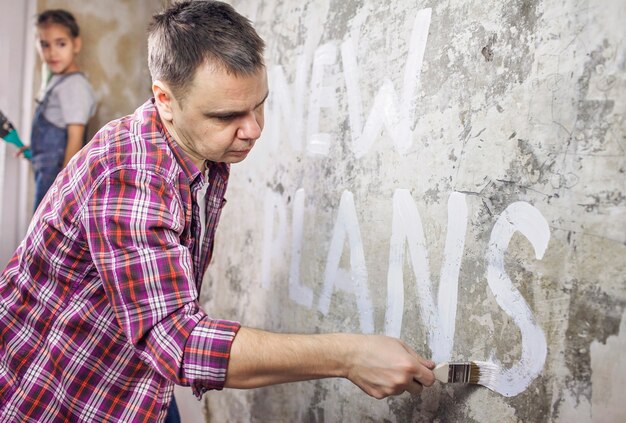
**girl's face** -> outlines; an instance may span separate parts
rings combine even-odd
[[[57,74],[62,74],[77,71],[78,68],[75,62],[75,58],[81,47],[81,42],[80,37],[73,38],[67,28],[62,25],[53,23],[37,28],[38,41],[37,46],[41,59],[45,62],[52,73]]]

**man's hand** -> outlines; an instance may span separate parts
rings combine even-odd
[[[354,335],[353,343],[357,347],[351,360],[352,365],[349,370],[347,378],[368,394],[378,399],[384,398],[391,395],[398,395],[406,391],[415,395],[421,393],[424,386],[431,386],[435,380],[432,370],[435,366],[434,362],[421,357],[400,340],[384,336],[370,335],[372,336]]]

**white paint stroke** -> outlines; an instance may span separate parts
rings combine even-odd
[[[350,36],[341,44],[341,51],[349,113],[349,117],[352,142],[352,150],[357,158],[364,156],[370,149],[384,125],[393,141],[396,150],[401,154],[407,154],[413,145],[413,132],[411,128],[411,119],[415,111],[416,97],[431,18],[431,8],[426,8],[418,12],[414,20],[405,67],[403,83],[400,100],[392,82],[386,77],[375,98],[365,125],[362,122],[362,101],[359,87],[360,75],[355,52],[356,46]]]
[[[304,43],[304,53],[307,58],[311,58],[319,45],[327,30],[326,24],[329,22],[330,0],[316,0],[314,7],[306,7],[302,10],[305,14],[301,21],[304,30],[303,32],[306,36]],[[300,37],[301,38],[302,34],[301,32]]]
[[[318,309],[322,314],[327,315],[329,311],[331,299],[335,290],[340,290],[352,294],[356,297],[356,302],[359,314],[360,329],[364,333],[374,333],[374,328],[372,303],[369,295],[367,271],[360,229],[354,203],[353,194],[348,191],[344,191],[341,198],[338,212],[328,253],[322,292],[319,299]],[[340,268],[340,261],[344,247],[346,236],[350,253],[350,271]]]
[[[452,192],[448,200],[448,214],[447,233],[438,291],[438,313],[439,323],[436,330],[431,334],[431,343],[432,359],[437,362],[451,359],[455,330],[460,269],[463,256],[465,239],[468,221],[468,212],[465,193]]]
[[[350,37],[353,39],[355,45],[359,44],[360,39],[363,28],[367,23],[368,17],[373,13],[376,5],[372,3],[362,2],[357,9],[357,10],[353,17],[350,19],[348,24]]]
[[[269,289],[272,275],[272,263],[273,259],[280,258],[285,244],[286,222],[286,212],[281,195],[267,188],[264,201],[264,222],[263,226],[264,230],[262,249],[261,284],[264,289]],[[275,215],[279,219],[276,223]]]
[[[448,198],[448,228],[440,279],[437,307],[435,305],[423,227],[417,207],[409,191],[405,189],[397,189],[394,194],[393,203],[393,215],[388,274],[388,299],[385,323],[385,334],[400,338],[402,325],[404,305],[404,278],[403,271],[404,263],[405,243],[408,244],[409,257],[416,281],[417,295],[419,299],[422,320],[428,331],[432,357],[436,362],[450,360],[454,339],[459,275],[467,226],[467,207],[464,194],[453,192]]]
[[[307,91],[307,86],[309,67],[325,31],[325,25],[330,7],[330,0],[321,0],[316,2],[315,7],[305,8],[305,15],[302,20],[302,25],[304,29],[300,35],[305,35],[304,45],[297,47],[298,54],[295,60],[295,65],[293,85],[291,91],[284,69],[281,65],[272,66],[268,74],[269,84],[271,88],[267,104],[267,117],[263,140],[272,152],[276,152],[281,142],[288,141],[294,152],[301,152],[305,141],[304,124],[304,107]]]
[[[405,243],[408,243],[408,249],[410,257],[410,262],[414,271],[421,305],[421,310],[425,327],[430,328],[434,321],[430,316],[435,316],[435,307],[431,290],[430,276],[426,249],[421,218],[409,191],[405,189],[398,189],[394,191],[393,202],[392,232],[390,242],[389,264],[387,281],[388,287],[388,297],[385,324],[385,333],[390,336],[400,337],[403,317],[404,303],[404,275],[403,271],[404,265]]]
[[[311,155],[316,155],[327,156],[329,151],[332,138],[332,134],[319,131],[320,110],[326,108],[336,113],[332,114],[336,116],[337,108],[336,87],[334,83],[329,83],[325,86],[325,70],[336,63],[337,53],[337,49],[334,42],[330,42],[318,47],[315,53],[311,77],[309,105],[308,110],[307,153]]]
[[[267,135],[262,138],[267,145],[274,153],[283,137],[283,129],[281,123],[286,123],[288,127],[286,128],[287,136],[293,150],[298,153],[302,150],[303,138],[303,116],[304,102],[308,72],[306,55],[299,55],[296,60],[295,78],[293,85],[293,98],[283,67],[279,65],[273,66],[270,71],[268,77],[271,88],[271,94],[268,99],[267,125],[266,130]]]
[[[520,360],[508,369],[503,368],[497,375],[493,390],[507,397],[515,396],[527,389],[530,384],[540,373],[544,366],[547,353],[547,346],[545,334],[536,321],[531,309],[521,294],[514,286],[504,267],[504,254],[514,233],[518,231],[529,240],[534,249],[536,258],[540,260],[544,254],[550,238],[550,230],[547,222],[539,210],[525,202],[516,202],[509,205],[498,219],[492,231],[486,257],[487,263],[487,278],[488,284],[498,304],[513,320],[520,329],[522,341],[522,348]]]
[[[305,191],[302,187],[296,191],[294,200],[292,228],[292,239],[291,258],[289,278],[289,297],[298,304],[311,309],[313,302],[313,293],[310,287],[302,285],[300,278],[300,269],[303,238]]]

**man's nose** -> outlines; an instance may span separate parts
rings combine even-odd
[[[259,121],[259,117],[253,112],[251,112],[247,115],[246,115],[239,129],[237,134],[238,138],[243,139],[257,139],[261,136],[262,128],[262,122]]]

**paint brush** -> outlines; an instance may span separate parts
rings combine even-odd
[[[468,361],[466,362],[444,362],[437,365],[433,371],[436,379],[444,383],[460,383],[479,384],[493,390],[498,372],[499,367],[493,363],[477,361]]]

